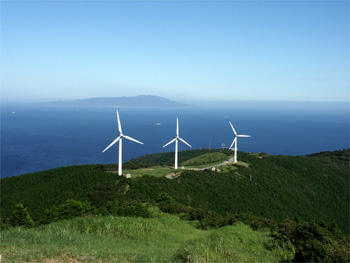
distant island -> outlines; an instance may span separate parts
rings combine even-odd
[[[147,107],[164,108],[187,107],[191,107],[191,105],[181,103],[169,100],[165,98],[157,96],[147,95],[141,95],[134,97],[105,97],[93,98],[77,100],[61,101],[62,100],[55,101],[35,103],[44,106],[83,106],[106,107]]]

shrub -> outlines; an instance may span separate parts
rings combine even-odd
[[[242,222],[250,226],[253,230],[257,230],[266,229],[272,230],[276,229],[276,223],[272,220],[262,217],[260,217],[256,216],[251,213],[241,213],[243,214],[238,214],[231,216],[232,217],[228,220],[232,222],[231,223],[238,221]]]
[[[92,205],[88,202],[83,202],[77,201],[73,199],[68,199],[63,205],[59,206],[58,211],[58,215],[59,219],[69,219],[87,214],[90,212],[94,211],[95,208],[91,206]]]
[[[63,204],[58,207],[54,206],[50,209],[45,209],[43,213],[40,216],[39,220],[39,224],[47,224],[60,220],[67,219],[71,219],[75,217],[82,216],[88,214],[96,214],[96,208],[93,206],[88,202],[83,202],[72,199],[69,199]]]
[[[59,219],[59,212],[57,207],[55,206],[54,206],[50,209],[45,209],[43,213],[41,215],[39,221],[40,224],[48,224],[52,222],[58,221]]]
[[[349,247],[349,243],[346,239],[338,237],[339,233],[336,231],[330,232],[336,228],[333,224],[329,226],[324,223],[319,224],[314,222],[309,222],[296,218],[294,220],[286,220],[278,225],[277,233],[272,235],[278,243],[282,246],[289,242],[293,245],[295,252],[294,262],[348,262],[349,256],[347,248]]]
[[[139,217],[148,218],[152,216],[152,213],[148,210],[148,206],[146,204],[138,203],[131,204],[130,202],[129,204],[125,203],[123,204],[117,201],[114,201],[107,205],[104,211],[104,215],[111,214],[109,215],[122,216]]]
[[[156,200],[157,203],[167,203],[167,204],[175,202],[174,201],[174,199],[167,193],[163,192],[159,194]]]

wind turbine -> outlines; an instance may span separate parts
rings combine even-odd
[[[178,140],[182,141],[184,143],[190,147],[192,148],[192,146],[186,142],[186,141],[179,137],[179,125],[178,116],[177,118],[176,135],[174,139],[169,142],[162,147],[163,148],[174,142],[175,142],[175,169],[178,169]]]
[[[233,126],[231,122],[229,121],[230,124],[235,135],[235,138],[232,143],[230,147],[229,148],[229,149],[233,149],[232,148],[235,143],[234,156],[234,163],[237,163],[237,145],[238,137],[252,137],[249,135],[238,135]]]
[[[117,109],[118,128],[119,132],[119,136],[106,148],[101,152],[103,153],[113,145],[119,141],[119,152],[118,171],[118,175],[121,176],[122,174],[122,138],[124,138],[135,142],[140,144],[144,144],[143,143],[126,135],[123,134],[118,111]]]

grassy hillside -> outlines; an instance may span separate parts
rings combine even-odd
[[[284,249],[268,246],[273,241],[268,232],[253,231],[250,227],[241,223],[219,229],[214,229],[205,231],[194,228],[189,222],[181,220],[176,216],[158,212],[154,218],[134,218],[109,216],[105,217],[94,217],[78,218],[62,221],[31,229],[17,227],[1,232],[1,242],[0,246],[3,262],[148,262],[279,262],[292,259],[293,255],[291,251]]]
[[[127,195],[134,198],[145,198],[154,199],[159,192],[166,192],[176,200],[186,205],[211,210],[222,215],[229,214],[250,212],[257,216],[261,216],[280,221],[286,218],[293,218],[296,214],[307,220],[324,220],[328,222],[334,221],[341,226],[344,232],[348,233],[349,211],[349,180],[348,175],[319,164],[302,157],[275,157],[260,159],[246,155],[246,161],[250,163],[249,168],[241,166],[232,172],[220,173],[209,171],[198,172],[194,171],[184,171],[181,176],[173,180],[169,180],[162,178],[157,179],[153,177],[141,177],[129,182],[130,187]]]
[[[174,152],[165,152],[167,153],[150,154],[131,159],[130,161],[125,163],[125,165],[129,165],[133,163],[144,163],[157,164],[161,163],[173,165],[175,157],[174,156]],[[188,150],[179,152],[178,159],[179,164],[181,164],[191,159],[207,154],[216,153],[220,152],[220,150],[216,149],[200,149],[196,150]],[[230,153],[227,150],[226,153]]]
[[[140,200],[154,204],[160,193],[164,192],[181,204],[214,212],[224,216],[228,214],[250,213],[280,222],[287,218],[292,218],[297,215],[308,220],[335,222],[339,225],[344,233],[349,233],[349,149],[332,153],[323,153],[306,156],[271,156],[264,154],[250,154],[239,151],[239,158],[243,165],[227,165],[222,172],[204,171],[182,171],[181,176],[171,180],[163,177],[147,176],[151,171],[140,168],[161,163],[172,163],[174,157],[172,153],[149,155],[138,158],[126,163],[125,168],[139,168],[139,174],[143,172],[144,176],[128,179],[105,171],[107,166],[97,165],[71,166],[30,174],[1,179],[1,220],[7,219],[17,203],[23,203],[34,220],[38,220],[45,209],[50,209],[53,205],[57,206],[72,198],[82,201],[89,201],[95,206],[102,209],[108,203],[116,200],[125,201]],[[212,163],[212,158],[203,158],[204,153],[211,157],[215,156],[228,157],[232,152],[221,152],[217,150],[196,150],[180,152],[180,161],[184,163],[193,160],[197,163],[207,160]]]
[[[186,166],[197,166],[195,167],[201,166],[205,166],[209,164],[217,164],[228,160],[229,158],[227,154],[220,152],[212,152],[214,153],[209,153],[198,156],[187,160],[180,163],[181,165]]]

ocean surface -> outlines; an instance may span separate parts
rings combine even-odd
[[[349,103],[342,103],[242,102],[230,103],[232,104],[211,105],[183,108],[162,109],[152,108],[143,109],[139,108],[119,108],[123,133],[144,143],[142,145],[123,139],[123,162],[142,155],[170,151],[174,152],[174,143],[163,149],[162,146],[175,137],[176,117],[179,116],[180,136],[192,145],[193,149],[229,147],[234,139],[234,135],[229,124],[230,120],[238,133],[251,135],[251,138],[238,138],[238,150],[249,152],[263,152],[275,155],[302,155],[325,151],[329,151],[349,148]],[[116,108],[90,107],[50,107],[14,104],[2,104],[1,109],[1,177],[12,176],[64,166],[83,164],[94,164],[117,163],[118,159],[118,143],[104,153],[102,152],[118,135]],[[179,150],[186,150],[190,148],[179,141]]]

